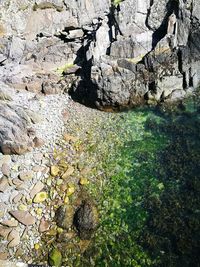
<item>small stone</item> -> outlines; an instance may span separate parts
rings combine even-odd
[[[28,185],[24,183],[22,183],[16,186],[17,191],[18,190],[24,190],[28,191]]]
[[[26,205],[22,204],[21,203],[18,207],[18,210],[23,211],[27,211],[28,209],[28,207]]]
[[[18,221],[13,218],[10,220],[5,220],[1,222],[2,225],[10,227],[17,227],[18,225]]]
[[[8,227],[4,226],[1,226],[0,224],[0,237],[1,237],[5,239],[7,239],[8,236],[12,229]]]
[[[4,176],[9,177],[10,173],[10,168],[8,164],[7,163],[3,163],[1,170],[3,175],[6,175]]]
[[[9,257],[9,253],[7,252],[0,252],[0,260],[7,260]]]
[[[62,184],[63,182],[63,180],[61,179],[57,179],[56,182],[57,187],[58,186]]]
[[[20,165],[16,164],[12,166],[12,170],[16,172],[18,171],[19,167],[19,166]]]
[[[24,250],[22,248],[18,248],[16,251],[15,256],[17,258],[21,258],[24,254]]]
[[[63,137],[65,141],[70,141],[75,142],[79,139],[76,137],[72,136],[68,134],[64,134]]]
[[[5,192],[8,188],[9,186],[7,178],[3,177],[1,178],[0,179],[0,192]]]
[[[69,202],[69,197],[67,195],[64,199],[64,204],[68,204]]]
[[[75,191],[75,186],[71,184],[69,184],[69,186],[66,191],[66,196],[68,196],[72,195]]]
[[[30,192],[30,197],[32,198],[44,188],[44,184],[40,181],[36,183]]]
[[[41,216],[43,211],[42,208],[37,208],[36,211],[35,211],[38,216]]]
[[[60,234],[64,231],[63,228],[58,227],[57,230],[58,234]]]
[[[60,267],[62,263],[62,255],[60,251],[58,249],[54,248],[49,254],[49,262],[50,266]]]
[[[13,229],[13,231],[12,229],[7,238],[8,242],[9,241],[13,240],[15,237],[19,237],[19,232],[17,230]]]
[[[21,223],[27,226],[30,225],[36,224],[35,223],[35,219],[29,212],[25,211],[10,211],[10,214],[17,220]]]
[[[74,171],[74,167],[73,166],[69,166],[67,170],[62,176],[63,179],[67,179],[70,175],[72,175]]]
[[[12,180],[12,183],[17,186],[21,185],[23,183],[20,179],[16,178]]]
[[[51,166],[50,172],[53,177],[54,175],[54,177],[58,175],[60,170],[59,170],[58,166],[52,165],[54,166]]]
[[[20,236],[18,231],[13,229],[9,234],[7,239],[9,240],[7,241],[10,241],[8,245],[8,248],[12,248],[18,245],[19,245],[20,241]]]
[[[9,164],[11,163],[11,156],[9,155],[2,155],[0,159],[0,167],[1,165],[1,168],[4,163]]]
[[[44,156],[43,153],[37,153],[35,154],[34,155],[34,160],[37,162],[41,162]]]
[[[33,178],[34,174],[34,172],[32,171],[23,171],[25,172],[21,172],[19,175],[20,180],[24,181],[31,180]]]
[[[34,249],[37,250],[41,247],[40,246],[37,242],[35,245],[34,243]]]
[[[19,192],[13,199],[12,201],[16,204],[17,203],[21,200],[22,196],[21,192],[20,194]]]
[[[40,139],[42,138],[35,137],[33,140],[34,145],[36,148],[41,147],[45,144],[44,140]]]
[[[38,229],[40,233],[48,231],[50,226],[48,221],[46,221],[44,217],[43,217],[40,222],[39,227],[39,229]]]
[[[79,182],[81,186],[82,185],[86,185],[90,183],[89,182],[87,178],[81,178]]]
[[[46,192],[42,191],[42,192],[37,193],[33,200],[34,203],[40,203],[46,200],[48,196]]]
[[[41,173],[45,171],[46,167],[42,166],[35,166],[31,169],[35,172],[41,172]]]

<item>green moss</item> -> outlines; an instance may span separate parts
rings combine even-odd
[[[114,6],[118,6],[123,0],[113,0],[112,2]]]
[[[72,63],[66,63],[66,64],[60,67],[58,67],[55,71],[60,75],[64,75],[62,74],[68,70],[68,69],[73,67],[75,65]]]
[[[58,249],[54,248],[53,248],[49,255],[49,262],[50,266],[60,267],[62,263],[62,257],[61,253]]]

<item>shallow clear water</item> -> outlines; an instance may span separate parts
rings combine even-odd
[[[190,99],[176,109],[142,109],[119,114],[112,118],[112,122],[102,124],[104,135],[102,140],[102,129],[100,135],[95,135],[96,141],[95,145],[89,149],[88,157],[94,157],[98,163],[95,170],[96,182],[90,186],[91,193],[96,200],[100,213],[100,225],[88,250],[74,261],[75,266],[195,266],[199,265],[199,246],[200,184],[199,180],[200,166],[200,113],[197,99]]]

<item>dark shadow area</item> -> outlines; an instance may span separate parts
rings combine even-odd
[[[166,10],[167,10],[166,14],[159,28],[155,31],[154,31],[152,39],[152,49],[154,49],[159,41],[167,34],[168,20],[169,16],[174,12],[174,13],[178,19],[179,15],[179,12],[178,14],[179,8],[179,2],[175,0],[169,0],[166,6]]]
[[[168,114],[167,122],[162,125],[156,125],[150,121],[146,125],[155,135],[159,127],[169,140],[169,144],[158,156],[157,176],[164,189],[160,196],[156,195],[152,196],[148,194],[145,199],[144,206],[148,213],[148,217],[147,224],[141,238],[141,243],[153,258],[158,260],[153,266],[173,266],[177,267],[182,266],[187,267],[191,266],[198,267],[200,262],[200,213],[199,209],[200,205],[200,123],[198,107],[197,111],[192,113],[185,111],[181,114]]]

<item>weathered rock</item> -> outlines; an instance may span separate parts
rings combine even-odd
[[[12,229],[8,227],[5,226],[1,226],[0,224],[0,236],[4,238],[4,239],[8,239],[7,238]]]
[[[71,205],[64,205],[60,206],[56,212],[56,222],[58,226],[64,229],[69,229],[73,225],[74,209]]]
[[[38,148],[38,147],[42,147],[44,144],[45,143],[44,140],[40,139],[42,138],[35,137],[33,140],[34,146]]]
[[[44,219],[46,218],[42,218],[39,225],[39,229],[38,229],[40,233],[42,233],[48,231],[50,226],[49,222]]]
[[[57,176],[59,174],[60,170],[58,166],[52,165],[50,169],[50,172],[52,176]]]
[[[29,212],[25,211],[10,211],[10,214],[17,220],[21,223],[27,226],[32,225],[35,223],[35,219]]]
[[[34,186],[30,192],[30,197],[32,198],[44,188],[44,184],[40,181],[38,181]]]
[[[20,236],[18,231],[14,229],[9,233],[7,240],[8,238],[8,241],[10,241],[8,244],[8,248],[12,248],[17,246],[18,244],[19,246],[20,240]]]
[[[7,220],[0,222],[2,225],[10,227],[17,227],[18,226],[18,222],[14,219],[10,219],[12,220]]]
[[[10,168],[8,164],[7,163],[3,163],[1,170],[3,175],[7,177],[9,176],[10,172]]]
[[[76,227],[78,231],[81,238],[82,239],[89,239],[96,228],[98,224],[98,213],[96,207],[89,201],[85,200],[77,210],[74,217],[74,224]]]
[[[22,154],[29,151],[32,147],[32,144],[30,139],[28,135],[28,125],[26,120],[26,116],[24,111],[22,108],[11,105],[3,104],[5,103],[0,103],[0,151],[4,154]]]
[[[9,253],[7,252],[0,252],[0,260],[5,260],[9,258]]]
[[[40,203],[46,200],[48,196],[46,192],[40,192],[36,194],[33,200],[34,203]]]
[[[5,177],[1,178],[0,179],[0,192],[5,192],[8,188],[9,186],[8,179]]]
[[[32,179],[34,175],[33,171],[24,171],[19,174],[19,178],[23,181],[31,180]]]

